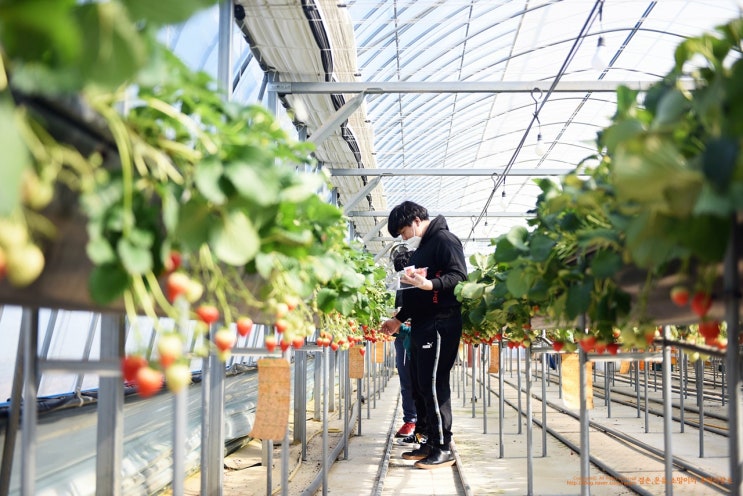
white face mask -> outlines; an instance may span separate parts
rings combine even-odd
[[[406,240],[405,243],[408,248],[412,251],[412,250],[416,250],[419,246],[421,241],[421,236],[412,236],[412,237]]]
[[[422,237],[417,235],[417,231],[415,228],[415,224],[413,224],[414,231],[413,233],[414,235],[406,240],[405,239],[405,243],[409,250],[415,250],[419,247]]]

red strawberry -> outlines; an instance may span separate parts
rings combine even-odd
[[[183,347],[183,343],[180,337],[174,333],[160,335],[158,340],[157,347],[159,355],[159,360],[163,369],[167,369],[178,358],[182,355]]]
[[[127,355],[122,360],[122,373],[125,382],[134,382],[136,379],[137,373],[141,367],[147,366],[147,361],[142,355]]]
[[[279,318],[275,323],[276,331],[279,333],[284,333],[288,327],[288,322],[287,320],[283,318]]]
[[[237,320],[236,325],[238,334],[243,337],[249,335],[252,329],[253,325],[253,321],[248,317],[242,317]]]
[[[644,337],[647,345],[650,346],[654,343],[655,338],[660,336],[662,332],[662,326],[657,329],[653,327],[647,327],[644,332]]]
[[[182,261],[182,257],[180,252],[173,250],[166,259],[164,263],[164,268],[166,273],[169,274],[180,268]]]
[[[689,291],[686,287],[681,285],[677,285],[672,288],[670,292],[670,297],[674,304],[680,307],[683,307],[688,304],[690,295]]]
[[[264,340],[266,349],[270,352],[273,352],[277,344],[275,335],[267,335]]]
[[[283,337],[279,343],[280,348],[282,351],[283,352],[287,351],[290,346],[291,346],[291,342],[285,338],[284,339]]]
[[[339,344],[336,342],[334,341],[330,343],[330,346],[333,351],[337,351],[339,347]]]
[[[168,277],[166,283],[166,291],[168,299],[172,302],[179,296],[185,294],[187,292],[191,282],[188,276],[181,272],[172,272]]]
[[[609,343],[606,347],[608,352],[612,355],[616,355],[618,353],[619,347],[620,347],[618,343]]]
[[[720,323],[716,320],[704,320],[699,323],[699,333],[707,340],[715,340],[719,336],[720,332]]]
[[[559,341],[554,341],[552,344],[553,349],[557,352],[559,352],[563,349],[564,345],[564,343]]]
[[[365,348],[359,348],[359,352],[363,357],[365,354],[365,350],[366,352]]]
[[[708,312],[712,304],[712,299],[710,294],[703,291],[697,291],[694,295],[691,301],[691,307],[693,312],[701,318],[705,316]]]
[[[139,369],[136,376],[135,384],[139,395],[143,397],[149,397],[160,391],[163,385],[163,373],[148,366],[144,366]]]
[[[580,339],[579,343],[582,349],[587,353],[594,350],[596,341],[596,337],[589,335]]]
[[[305,340],[303,337],[295,337],[292,341],[292,347],[296,349],[297,349],[301,348],[304,344]]]
[[[232,331],[227,328],[222,328],[216,332],[213,339],[215,344],[218,349],[222,352],[229,350],[234,346],[236,340],[235,336]]]
[[[208,325],[210,325],[218,320],[220,315],[218,309],[213,305],[204,304],[200,306],[196,309],[196,313],[202,321]]]

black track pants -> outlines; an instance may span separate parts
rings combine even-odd
[[[450,380],[450,373],[457,356],[462,329],[461,315],[457,315],[440,320],[413,322],[412,331],[412,339],[415,367],[415,393],[422,396],[425,404],[426,426],[429,443],[448,449],[451,438],[452,418]],[[418,417],[422,416],[419,410]]]

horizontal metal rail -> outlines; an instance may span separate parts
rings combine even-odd
[[[534,91],[563,93],[586,92],[596,93],[605,92],[615,92],[618,86],[622,85],[634,90],[645,91],[657,81],[616,81],[598,80],[576,81],[559,81],[552,89],[553,81],[549,80],[535,81],[423,81],[419,82],[407,81],[332,82],[276,82],[268,85],[268,91],[283,94],[324,94],[355,93],[377,94],[392,93],[397,94],[408,93],[530,93]],[[681,84],[691,90],[694,86],[693,81],[686,81]]]

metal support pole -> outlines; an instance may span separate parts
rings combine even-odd
[[[672,394],[671,371],[671,353],[670,346],[666,343],[670,338],[670,327],[666,325],[663,329],[664,342],[663,347],[662,378],[664,422],[664,447],[665,481],[673,481],[673,461],[672,438]],[[667,496],[673,495],[673,483],[665,484]]]
[[[558,353],[556,356],[556,361],[558,369],[558,398],[562,400],[562,354]]]
[[[124,429],[123,414],[124,394],[120,376],[104,376],[99,378],[99,392],[97,418],[96,477],[96,495],[117,495],[121,493],[121,480],[123,449],[123,433]],[[100,360],[120,360],[124,353],[124,331],[125,323],[122,315],[102,314],[101,319]],[[173,496],[182,496],[182,486],[180,492],[175,492],[178,487],[174,476],[173,485]],[[97,321],[99,316],[95,316],[92,321]]]
[[[262,443],[262,452],[263,464],[266,469],[266,496],[272,496],[273,492],[273,440],[264,440]]]
[[[699,428],[699,458],[704,458],[704,400],[704,386],[703,382],[704,378],[704,362],[700,359],[695,362],[696,387]]]
[[[282,496],[288,496],[289,476],[289,430],[287,426],[281,448],[281,492]]]
[[[313,419],[317,421],[321,420],[321,391],[318,387],[318,385],[323,384],[322,371],[323,351],[324,347],[315,352],[314,381],[313,396],[314,402]]]
[[[367,342],[367,351],[365,355],[367,367],[366,368],[366,390],[367,394],[366,398],[367,414],[367,419],[370,419],[371,388],[371,376],[373,372],[373,363],[370,350],[375,349]]]
[[[739,222],[734,218],[731,223],[731,235],[724,262],[725,318],[727,323],[728,343],[725,359],[725,368],[726,374],[730,374],[727,383],[729,398],[728,408],[729,444],[729,471],[731,475],[731,482],[730,486],[732,494],[743,494],[743,463],[740,456],[743,451],[743,415],[741,411],[743,403],[743,394],[740,390],[743,386],[743,374],[741,370],[742,357],[740,344],[740,275],[738,271],[739,260],[741,256],[741,240],[739,234]]]
[[[644,415],[645,433],[649,433],[649,404],[648,391],[649,375],[648,369],[651,363],[646,360],[644,363],[644,372],[643,376],[644,382]]]
[[[491,407],[492,395],[492,388],[491,390],[492,382],[492,376],[489,371],[490,369],[490,361],[492,358],[490,354],[493,348],[489,347],[487,370],[488,370],[487,377],[487,385],[486,389],[487,393],[487,405]],[[499,369],[500,367],[500,361],[499,363]]]
[[[301,442],[301,459],[305,462],[307,449],[306,420],[307,396],[306,386],[307,376],[307,351],[300,349],[294,351],[294,384],[293,439],[294,443]]]
[[[330,375],[329,366],[331,350],[326,346],[323,350],[323,403],[322,426],[322,463],[321,467],[322,473],[322,495],[327,496],[329,488],[328,487],[328,427],[329,405],[329,385]]]
[[[489,373],[486,371],[488,370],[485,362],[487,354],[485,352],[484,344],[480,354],[482,362],[481,365],[481,394],[482,402],[483,424],[483,433],[487,435],[487,411],[488,401],[485,399],[489,396],[487,390],[486,373],[489,378]]]
[[[590,487],[588,483],[590,475],[590,466],[589,417],[587,407],[587,383],[586,368],[587,358],[586,353],[581,347],[579,350],[579,379],[580,401],[579,415],[580,427],[580,450],[581,496],[588,496],[590,493]],[[580,332],[585,332],[586,324],[586,318],[583,313],[579,318],[578,325]]]
[[[457,398],[461,398],[461,386],[460,377],[461,362],[459,354],[459,350],[457,353],[457,359],[455,360],[455,364],[453,373],[456,383]]]
[[[335,373],[337,358],[337,352],[330,350],[328,355],[329,359],[328,371],[329,375],[328,377],[329,399],[329,411],[332,412],[336,411],[335,404],[336,386]]]
[[[635,370],[635,381],[636,403],[636,414],[637,418],[641,418],[641,399],[640,395],[639,376],[639,365],[640,361],[638,360],[634,362]]]
[[[361,414],[362,402],[361,400],[362,396],[362,390],[361,392],[362,384],[362,379],[357,379],[357,401],[358,415],[357,435],[360,436],[362,435],[362,412]]]
[[[224,367],[215,354],[211,351],[203,362],[202,369],[202,421],[201,444],[201,494],[220,496],[222,492],[224,445],[224,424],[223,420],[224,402]]]
[[[542,437],[542,457],[547,457],[547,417],[546,413],[547,407],[547,366],[547,360],[548,356],[546,353],[542,353],[541,367],[542,381],[541,387],[542,387],[541,423],[542,423],[541,429]]]
[[[525,362],[526,376],[525,374],[526,386],[526,401],[527,417],[526,421],[527,425],[527,496],[533,496],[533,480],[534,476],[533,463],[533,415],[532,408],[531,385],[531,346],[526,351]]]
[[[372,353],[369,352],[374,350],[374,348],[371,344],[372,343],[367,343],[366,350],[366,354],[364,355],[366,362],[366,418],[369,419],[371,418],[371,396],[372,378],[372,374],[374,374],[374,363],[371,357]]]
[[[475,418],[476,414],[477,390],[477,364],[478,358],[479,346],[475,345],[472,347],[473,352],[473,356],[471,357],[472,379],[472,393],[471,402],[472,414],[472,418]]]
[[[21,450],[22,459],[21,470],[21,493],[25,495],[35,494],[36,459],[36,447],[38,375],[38,359],[37,355],[38,339],[39,310],[35,308],[23,308],[21,324],[21,337],[24,341],[24,388],[22,413]]]
[[[607,410],[607,418],[611,418],[611,381],[609,375],[610,371],[613,370],[613,362],[605,362],[605,395]]]
[[[17,345],[17,349],[14,373],[11,392],[11,399],[9,416],[6,425],[3,450],[2,465],[0,472],[0,494],[5,495],[9,493],[13,460],[18,431],[20,425],[21,407],[22,397],[25,348],[25,342],[24,335],[26,330],[22,322]],[[2,313],[2,307],[0,307],[0,316]]]
[[[679,398],[680,420],[680,432],[684,434],[685,428],[685,421],[684,416],[685,404],[684,406],[685,396],[686,381],[685,368],[686,363],[685,361],[686,355],[679,350],[679,375],[680,381]]]
[[[721,406],[725,406],[726,402],[726,370],[725,361],[721,361],[720,363],[721,375],[720,373],[721,379]]]
[[[504,409],[505,405],[504,394],[504,373],[503,360],[504,354],[502,337],[499,341],[499,369],[498,373],[499,387],[499,458],[504,458]]]
[[[518,424],[517,429],[517,433],[520,434],[522,433],[522,380],[521,367],[520,350],[520,346],[519,348],[515,348],[517,357],[516,365],[517,371],[517,411],[517,420]]]
[[[461,377],[462,387],[462,407],[466,407],[466,402],[467,392],[466,394],[467,382],[466,380],[467,376],[466,371],[467,367],[466,365],[469,358],[469,353],[470,345],[463,346],[462,359]]]
[[[342,363],[343,364],[341,376],[344,384],[344,399],[343,418],[344,426],[343,424],[344,440],[344,460],[348,460],[349,452],[349,441],[351,428],[349,425],[349,413],[351,406],[350,389],[351,391],[351,381],[349,375],[349,352],[347,349],[342,355],[343,358]]]

